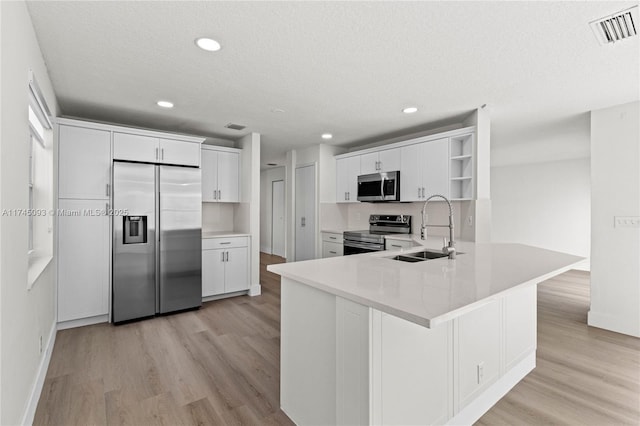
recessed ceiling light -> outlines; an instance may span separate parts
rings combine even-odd
[[[214,52],[212,51],[217,51],[221,49],[221,47],[220,43],[215,40],[208,38],[199,38],[195,40],[195,42],[197,46],[204,50]]]
[[[329,133],[325,133],[320,136],[324,139],[332,139],[333,135]]]
[[[402,112],[408,114],[414,113],[418,111],[418,108],[416,107],[407,107],[403,109]]]
[[[173,108],[174,106],[175,105],[171,102],[167,101],[162,101],[162,100],[157,102],[157,105],[163,108]]]

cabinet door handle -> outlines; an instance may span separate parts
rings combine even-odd
[[[109,208],[109,203],[107,203],[109,202],[105,203],[105,209],[108,216]]]
[[[106,196],[110,196],[110,184],[107,183],[106,186]]]
[[[419,186],[418,191],[418,198],[421,198],[421,189]]]
[[[162,148],[161,151],[161,160],[164,160],[164,148]]]
[[[158,160],[158,153],[159,149],[157,148],[155,148],[155,159]]]
[[[403,247],[400,245],[392,244],[391,247],[395,247],[399,248]]]
[[[423,186],[422,191],[422,198],[425,198],[425,189]]]
[[[350,192],[345,193],[347,194],[347,195],[346,199],[349,200],[350,200]]]
[[[225,242],[220,242],[221,245],[227,245],[232,243],[229,241]]]
[[[217,200],[217,190],[214,190],[213,193],[213,199],[216,200]]]
[[[338,238],[336,237],[334,237],[330,236],[329,238],[334,240]]]
[[[216,191],[218,192],[218,200],[221,200],[221,190]]]
[[[329,253],[333,254],[337,254],[337,252],[335,251],[329,251]]]
[[[226,260],[228,263],[229,259],[229,253],[227,250],[226,255]]]
[[[226,253],[222,252],[221,253],[221,261],[224,262],[225,260],[225,256],[224,254]]]

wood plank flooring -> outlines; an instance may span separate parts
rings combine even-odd
[[[538,340],[536,368],[517,385],[478,421],[476,425],[621,425],[640,425],[640,339],[592,327],[587,327],[587,315],[590,300],[589,273],[580,271],[570,271],[538,285]]]
[[[60,331],[34,421],[35,425],[287,425],[293,424],[279,408],[279,355],[280,277],[265,270],[267,264],[283,262],[282,258],[261,254],[262,295],[257,297],[241,297],[206,303],[200,310],[118,326],[104,324]],[[589,327],[585,324],[589,300],[589,273],[571,271],[539,285],[538,294],[538,348],[536,369],[530,374],[479,420],[478,425],[528,425],[551,424],[585,425],[640,424],[640,339]]]
[[[117,326],[103,324],[59,331],[33,425],[287,425],[293,424],[279,408],[280,277],[265,270],[267,264],[280,263],[285,259],[264,254],[261,258],[261,275],[262,295],[255,297],[239,297],[206,303],[198,310]]]

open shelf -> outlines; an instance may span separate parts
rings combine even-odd
[[[474,134],[464,134],[466,135],[455,136],[450,138],[450,195],[453,200],[469,200],[474,198],[474,166],[473,162],[474,148]]]

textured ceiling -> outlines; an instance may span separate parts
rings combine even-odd
[[[125,2],[29,1],[28,6],[63,115],[225,138],[236,138],[252,131],[262,133],[262,163],[281,162],[285,150],[320,143],[320,133],[333,132],[332,144],[349,144],[457,118],[485,103],[491,106],[493,145],[515,144],[523,132],[548,128],[582,117],[587,111],[640,99],[639,36],[607,47],[599,46],[587,22],[633,5],[638,2],[194,2],[178,1]],[[195,47],[194,38],[209,36],[222,43],[222,51],[209,54]],[[154,104],[159,98],[174,101],[174,110],[162,110]],[[248,126],[242,133],[223,128],[229,121]],[[420,112],[410,115],[400,113],[402,107],[416,105]]]

